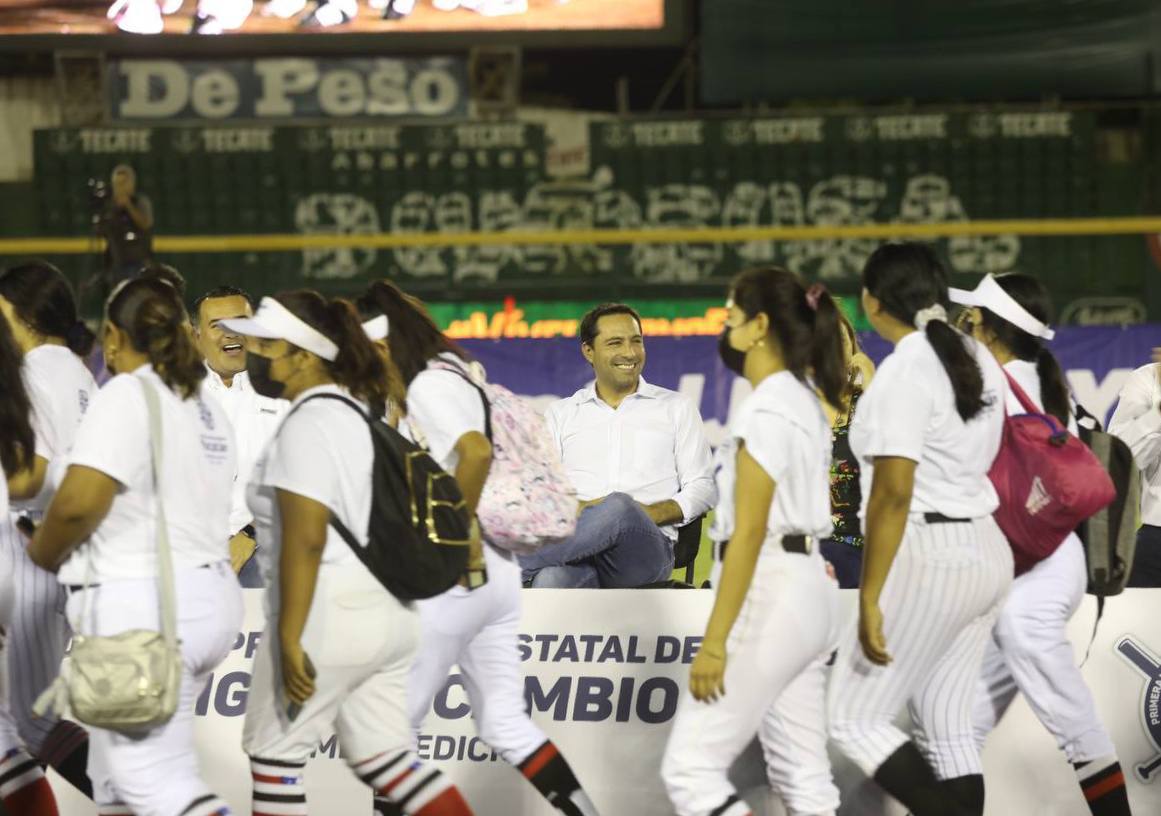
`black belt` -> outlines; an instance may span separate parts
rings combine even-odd
[[[973,520],[969,518],[957,518],[949,517],[943,514],[934,512],[923,513],[923,518],[927,524],[967,523],[969,523]]]
[[[813,540],[812,537],[802,534],[790,534],[781,536],[780,542],[783,549],[786,553],[801,554],[810,554]],[[724,561],[725,553],[729,542],[720,542],[716,544],[717,550],[717,557],[719,561]]]

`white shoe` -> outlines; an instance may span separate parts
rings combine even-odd
[[[183,4],[183,0],[163,0],[161,7],[162,15],[170,15],[179,11]]]
[[[269,0],[260,12],[261,16],[273,16],[282,19],[289,19],[298,15],[306,8],[307,0]]]
[[[461,3],[460,0],[432,0],[433,7],[441,11],[453,11],[460,7]]]
[[[236,30],[242,26],[253,10],[253,0],[199,0],[197,7],[198,15],[214,18],[222,31]]]
[[[158,34],[162,32],[164,27],[160,8],[155,0],[116,0],[107,12],[107,18],[115,22],[119,30],[129,33],[142,34]]]

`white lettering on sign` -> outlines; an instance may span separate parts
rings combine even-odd
[[[821,143],[824,139],[824,120],[822,117],[792,118],[753,121],[754,141],[759,144],[780,144],[800,142]]]
[[[887,141],[896,141],[920,139],[946,138],[948,116],[944,114],[931,114],[927,115],[896,115],[875,117],[873,121],[876,135],[879,139]]]
[[[1067,112],[1047,112],[1043,113],[1005,113],[998,116],[1000,134],[1008,138],[1067,137],[1071,136],[1072,114]]]
[[[396,127],[374,127],[364,128],[344,127],[328,128],[331,148],[335,150],[388,149],[396,149],[400,147],[400,129]]]
[[[261,90],[255,105],[255,114],[260,117],[288,117],[294,114],[294,105],[290,97],[302,94],[316,87],[319,81],[319,70],[316,61],[305,59],[267,59],[254,61],[254,70],[260,81]]]
[[[148,129],[82,129],[79,133],[83,152],[95,154],[126,153],[147,153],[151,151],[151,139],[152,131]]]
[[[187,73],[178,62],[165,60],[134,60],[117,63],[119,71],[126,83],[126,88],[120,102],[119,115],[124,118],[140,118],[147,119],[171,117],[183,110],[189,101],[190,87]]]
[[[463,125],[455,127],[455,132],[459,147],[467,149],[521,147],[525,146],[525,128],[522,123],[496,125]]]
[[[202,129],[201,134],[203,146],[206,152],[215,153],[265,152],[271,152],[273,148],[273,128],[227,129]]]
[[[192,108],[200,116],[213,119],[227,118],[236,112],[240,101],[238,84],[235,78],[224,70],[214,69],[197,76],[193,81],[190,102]]]
[[[655,147],[666,146],[703,145],[703,122],[664,122],[662,123],[640,123],[632,125],[632,133],[637,145]]]

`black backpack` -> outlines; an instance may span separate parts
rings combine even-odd
[[[372,505],[366,547],[332,512],[330,523],[372,574],[398,599],[406,601],[435,597],[453,587],[468,569],[471,517],[455,478],[444,471],[427,453],[384,422],[371,417],[355,402],[338,394],[322,393],[306,398],[297,408],[313,399],[332,399],[346,404],[367,422],[371,435],[374,459],[372,469]]]
[[[1088,519],[1078,528],[1077,533],[1084,545],[1088,570],[1088,593],[1101,598],[1120,594],[1129,578],[1135,551],[1137,526],[1136,522],[1141,496],[1140,472],[1129,446],[1121,439],[1104,431],[1098,420],[1080,405],[1075,406],[1080,439],[1089,447],[1109,474],[1116,488],[1116,497],[1111,504]]]

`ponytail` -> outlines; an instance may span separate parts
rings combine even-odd
[[[156,278],[137,278],[122,285],[111,297],[107,307],[108,318],[113,324],[127,333],[134,348],[147,356],[155,371],[166,385],[183,399],[188,399],[196,394],[206,371],[202,358],[194,345],[188,325],[188,318],[178,292],[168,283]]]
[[[942,320],[932,320],[926,325],[925,334],[941,363],[951,382],[958,414],[965,422],[977,415],[988,403],[983,397],[983,376],[977,361],[968,350],[966,337]]]
[[[778,344],[786,368],[804,384],[812,374],[814,383],[832,405],[841,408],[848,385],[848,379],[843,363],[842,343],[839,331],[839,310],[833,299],[821,284],[815,284],[808,290],[794,273],[778,266],[763,266],[746,270],[738,274],[732,282],[730,291],[734,302],[749,319],[764,312],[769,320],[771,334]]]
[[[83,358],[88,357],[95,342],[95,335],[83,321],[77,320],[68,331],[64,338],[67,347],[77,355]]]
[[[1071,402],[1061,369],[1054,355],[1042,345],[1036,357],[1036,366],[1041,388],[1041,399],[1044,411],[1058,419],[1063,425],[1067,427],[1071,410]]]
[[[840,332],[842,328],[839,308],[829,293],[824,290],[816,294],[812,294],[820,284],[815,284],[807,294],[808,304],[813,304],[814,313],[810,360],[815,384],[829,403],[837,409],[841,409],[849,398],[850,378],[844,366],[842,339]]]
[[[12,475],[32,465],[35,446],[35,439],[31,421],[31,402],[25,387],[22,372],[22,355],[13,338],[7,320],[0,314],[0,381],[4,384],[0,392],[0,466],[6,475]]]
[[[96,337],[79,318],[75,297],[70,283],[59,269],[45,261],[33,261],[0,271],[0,295],[10,302],[19,318],[41,336],[63,341],[70,350],[82,357],[89,355]]]
[[[944,315],[949,304],[946,271],[930,245],[912,242],[882,244],[867,259],[862,276],[864,288],[880,302],[886,313],[908,326],[915,325],[917,313],[939,307],[939,313]],[[983,394],[983,376],[977,361],[968,349],[966,337],[946,323],[945,316],[925,320],[924,332],[948,376],[954,393],[957,412],[965,422],[976,416],[988,403]]]
[[[360,314],[366,319],[382,314],[387,316],[390,328],[388,345],[393,362],[403,381],[404,386],[408,386],[426,367],[428,362],[442,353],[451,353],[465,362],[472,362],[472,357],[458,345],[444,335],[428,312],[422,301],[405,293],[390,281],[380,280],[372,283],[356,302]]]
[[[346,388],[353,395],[369,404],[375,416],[385,415],[389,393],[387,368],[383,358],[365,333],[353,304],[346,299],[333,299],[326,306],[336,335],[331,337],[340,350],[334,362],[327,362],[327,366],[336,382]]]

